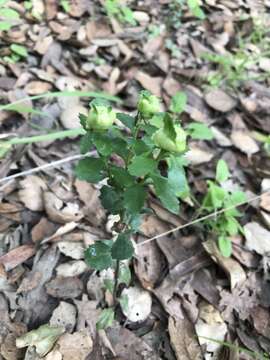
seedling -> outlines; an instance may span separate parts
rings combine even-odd
[[[200,5],[200,1],[198,0],[174,0],[170,2],[168,6],[169,10],[169,15],[168,19],[169,23],[169,27],[171,27],[175,29],[177,29],[181,26],[182,22],[183,10],[185,6],[186,5],[187,5],[189,10],[192,15],[201,20],[205,19],[205,15]]]
[[[7,2],[8,4],[8,0],[0,0],[0,31],[7,31],[13,27],[14,26],[16,26],[20,17],[18,12],[15,10],[9,7],[8,8]]]
[[[124,6],[119,0],[105,0],[105,2],[104,7],[106,12],[109,17],[113,17],[120,21],[120,22],[125,23],[132,25],[136,25],[136,22],[132,11],[128,6]]]
[[[217,241],[221,254],[225,257],[230,257],[232,252],[231,237],[243,232],[243,230],[237,219],[242,215],[237,209],[231,207],[238,205],[246,200],[245,194],[241,191],[228,192],[224,187],[220,186],[229,178],[230,174],[227,164],[224,160],[219,160],[216,169],[216,177],[215,181],[208,181],[208,191],[203,201],[201,211],[211,213],[219,210],[225,208],[225,209],[230,208],[212,220],[205,221],[205,225],[207,233],[212,235]]]
[[[70,8],[70,4],[69,0],[60,0],[60,4],[62,8],[63,8],[66,13],[69,12]]]
[[[6,56],[2,59],[5,61],[9,63],[15,63],[19,61],[24,58],[26,58],[28,54],[27,50],[24,46],[15,44],[12,44],[10,47],[11,54],[10,56]]]
[[[110,268],[115,269],[115,277],[114,286],[110,288],[114,296],[115,305],[119,302],[117,289],[120,283],[125,282],[120,276],[121,262],[133,257],[134,249],[132,235],[138,231],[143,214],[153,211],[146,206],[146,201],[149,197],[152,189],[165,208],[175,214],[179,214],[179,198],[188,192],[184,168],[185,161],[183,156],[187,148],[187,133],[176,120],[178,115],[183,109],[183,96],[178,94],[173,100],[169,111],[161,112],[159,99],[148,92],[144,91],[140,94],[135,117],[122,113],[116,113],[105,101],[93,100],[90,104],[90,110],[88,116],[81,115],[81,124],[86,132],[81,141],[81,152],[85,153],[95,146],[97,153],[97,157],[87,157],[79,162],[75,171],[78,178],[93,183],[102,183],[100,194],[101,203],[108,213],[118,217],[114,227],[115,234],[114,239],[106,239],[98,241],[87,249],[85,253],[85,260],[90,267],[99,270]],[[106,309],[101,316],[98,327],[108,326],[113,319],[114,309]],[[117,121],[120,126],[115,126]]]

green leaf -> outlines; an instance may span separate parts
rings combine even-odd
[[[234,236],[237,235],[241,227],[241,226],[238,222],[234,217],[228,216],[230,217],[226,217],[226,221],[225,226],[226,231],[228,232],[230,236]]]
[[[10,47],[13,52],[18,55],[22,57],[27,57],[28,53],[26,48],[23,46],[15,44],[12,44]]]
[[[225,215],[228,216],[238,217],[241,216],[241,212],[236,208],[239,204],[242,204],[246,202],[247,200],[246,194],[241,191],[235,191],[226,198],[224,202],[224,207],[227,208],[234,206],[236,207],[229,210],[226,210]]]
[[[164,117],[164,128],[163,126],[164,132],[167,136],[167,137],[173,141],[175,141],[177,133],[176,135],[176,133],[173,119],[172,118],[169,114],[166,113]]]
[[[105,280],[104,278],[104,285],[107,291],[108,290],[112,295],[113,293],[114,285],[114,281],[111,279],[106,278]]]
[[[179,202],[177,197],[174,192],[167,178],[157,175],[152,174],[151,177],[153,181],[156,193],[156,194],[162,203],[165,207],[167,209],[173,213],[178,214],[179,212]]]
[[[220,183],[224,182],[229,178],[230,174],[228,167],[226,163],[223,159],[220,159],[217,164],[216,171],[216,181]]]
[[[126,169],[120,167],[114,166],[112,166],[110,172],[114,182],[116,185],[122,188],[125,187],[129,187],[135,184],[135,178],[130,175],[127,171]]]
[[[97,241],[95,244],[91,245],[86,249],[85,254],[85,262],[86,262],[88,266],[97,270],[103,270],[108,268],[112,266],[111,247],[106,244],[102,241]]]
[[[80,151],[82,154],[86,154],[93,146],[93,143],[92,134],[88,132],[89,133],[84,134],[80,140]]]
[[[91,183],[96,183],[100,181],[106,176],[105,171],[105,165],[102,159],[98,158],[94,158],[88,157],[87,158],[80,160],[78,164],[75,169],[75,173],[77,177],[81,180],[87,181]]]
[[[197,122],[193,122],[189,124],[186,129],[189,133],[192,138],[196,140],[209,140],[213,139],[213,134],[211,130],[205,124]]]
[[[144,140],[148,140],[149,139],[145,137],[142,139],[134,140],[133,147],[133,149],[136,155],[142,155],[142,154],[150,151],[151,149],[151,147],[150,146],[146,144]]]
[[[111,187],[104,185],[106,186],[103,186],[100,192],[100,199],[103,207],[107,210],[112,214],[119,214],[119,212],[123,209],[122,196]]]
[[[144,155],[138,155],[140,156],[135,156],[132,160],[131,164],[128,166],[128,170],[131,175],[139,177],[144,176],[152,172],[153,172],[156,167],[156,163],[154,159],[149,158]]]
[[[117,119],[121,121],[125,126],[132,130],[134,127],[135,123],[135,119],[131,116],[124,113],[117,113]]]
[[[131,281],[131,274],[129,266],[126,265],[122,263],[120,263],[119,272],[118,281],[120,285],[122,283],[127,285],[128,287]]]
[[[171,112],[180,114],[185,110],[187,102],[187,95],[183,92],[177,92],[172,98],[171,103],[169,108]]]
[[[219,249],[222,255],[227,258],[231,256],[232,252],[232,247],[231,240],[227,237],[223,235],[220,235],[218,239],[218,243]]]
[[[118,260],[124,260],[129,259],[133,256],[134,250],[133,244],[132,243],[130,239],[130,234],[126,233],[122,233],[118,235],[118,236],[112,247],[111,252],[112,258]]]
[[[121,307],[124,312],[128,312],[129,307],[128,306],[128,297],[125,293],[125,295],[121,295],[120,299],[119,297],[119,302]]]
[[[0,0],[0,7],[1,7],[6,4],[9,0]]]
[[[208,181],[208,191],[203,201],[203,208],[210,210],[221,208],[224,202],[226,195],[227,194],[225,190],[215,184],[211,181]]]
[[[19,13],[16,11],[10,8],[0,8],[0,17],[4,18],[5,19],[19,19]]]
[[[183,165],[183,159],[180,157],[176,157],[172,155],[167,159],[168,167],[168,182],[171,187],[172,188],[175,195],[181,197],[185,197],[188,195],[189,191],[188,183],[187,182],[185,172]]]
[[[105,329],[109,327],[113,324],[114,316],[114,310],[113,308],[103,309],[102,311],[97,322],[96,326],[97,330],[100,330]]]
[[[8,31],[12,26],[9,22],[5,21],[0,21],[0,31]]]
[[[127,211],[132,215],[134,215],[138,213],[140,213],[141,209],[143,208],[146,197],[147,194],[145,189],[142,185],[136,184],[131,187],[125,190],[124,195],[124,206]]]
[[[95,146],[99,154],[100,154],[103,156],[108,156],[112,154],[113,150],[113,139],[106,133],[99,133],[97,132],[92,134],[92,139]]]

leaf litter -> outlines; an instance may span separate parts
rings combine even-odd
[[[270,352],[269,315],[269,248],[270,239],[269,194],[264,194],[257,205],[244,208],[243,233],[233,240],[233,254],[231,259],[223,258],[205,237],[199,224],[139,247],[132,265],[132,287],[124,288],[122,294],[131,296],[130,309],[124,306],[108,330],[97,330],[95,325],[105,301],[110,302],[110,293],[104,287],[104,279],[111,280],[114,274],[106,271],[97,273],[84,264],[84,249],[96,240],[111,237],[112,228],[98,198],[99,188],[73,178],[72,164],[67,163],[52,171],[43,171],[0,186],[0,357],[4,359],[38,359],[41,354],[48,360],[86,359],[90,357],[102,359],[224,359],[248,359],[243,351],[237,358],[233,349],[223,344],[229,342],[267,356]],[[269,9],[268,1],[202,1],[207,19],[197,20],[183,2],[182,15],[176,19],[170,2],[162,0],[130,3],[137,24],[133,26],[107,16],[100,1],[70,0],[66,8],[57,1],[35,0],[28,9],[24,2],[9,1],[11,8],[20,13],[20,25],[0,34],[1,49],[0,74],[0,94],[3,104],[49,91],[91,91],[102,90],[125,99],[125,112],[133,111],[140,89],[144,87],[160,97],[168,106],[170,97],[180,90],[187,94],[187,105],[183,115],[183,123],[200,122],[211,126],[214,138],[204,141],[193,141],[187,157],[190,163],[188,176],[194,194],[200,198],[206,188],[206,180],[214,177],[214,169],[217,158],[228,159],[233,175],[232,183],[251,193],[267,189],[270,176],[266,145],[254,137],[254,132],[269,135],[269,80],[265,76],[269,71],[269,62],[261,46],[267,46],[267,25],[256,24]],[[73,129],[79,126],[78,114],[86,111],[88,98],[68,98],[64,101],[53,98],[23,101],[17,108],[0,112],[0,128],[1,140],[11,136],[25,136],[39,134],[41,130]],[[0,158],[0,173],[2,177],[61,159],[78,153],[78,138],[15,147],[5,158]],[[181,217],[170,214],[154,199],[151,206],[155,214],[145,216],[136,241],[138,243],[189,221],[192,208],[188,202],[182,205]],[[13,63],[6,61],[4,57],[12,57],[12,44],[24,46],[28,56]],[[258,53],[261,58],[244,65],[245,78],[239,78],[238,67],[247,48],[249,58]],[[237,53],[236,36],[244,38],[243,54]],[[231,59],[235,62],[231,66],[226,59]],[[263,42],[254,41],[260,35]],[[35,115],[34,109],[42,111]]]

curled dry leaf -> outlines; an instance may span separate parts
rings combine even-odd
[[[160,97],[161,95],[161,85],[163,81],[163,78],[159,77],[153,77],[141,71],[138,71],[135,76],[135,78],[142,86],[142,87],[146,89],[155,95]]]
[[[220,265],[229,277],[230,281],[231,289],[242,283],[246,280],[246,273],[238,262],[231,258],[226,258],[221,255],[219,250],[216,245],[215,241],[211,239],[203,243],[203,245],[205,249],[214,261]]]
[[[60,303],[56,309],[54,310],[52,315],[50,319],[50,326],[59,326],[65,328],[66,331],[71,332],[72,332],[76,324],[76,313],[77,315],[76,307],[68,302],[60,301]]]
[[[250,222],[244,226],[244,228],[246,243],[247,248],[256,252],[261,255],[266,255],[270,253],[270,231],[269,231],[256,222]]]
[[[44,207],[43,200],[43,192],[47,187],[45,183],[40,177],[34,175],[30,175],[20,182],[20,185],[22,188],[18,193],[20,201],[22,201],[27,208],[33,211],[42,211]]]
[[[195,326],[196,331],[200,345],[205,349],[204,358],[206,360],[219,360],[219,352],[222,346],[222,345],[217,342],[224,342],[227,331],[227,327],[220,314],[212,305],[202,302],[199,307],[200,307],[199,318]]]
[[[65,203],[57,197],[54,193],[47,191],[43,193],[44,203],[44,204],[46,212],[51,221],[56,221],[54,222],[65,224],[65,223],[75,221],[79,221],[83,216],[83,215],[79,209],[78,205],[74,203]]]
[[[23,245],[13,249],[6,254],[0,257],[0,262],[4,267],[5,271],[10,271],[30,258],[35,254],[35,249],[33,245]]]
[[[200,347],[195,335],[195,330],[192,324],[186,317],[183,319],[174,319],[173,317],[169,317],[168,327],[171,343],[176,355],[177,360],[188,360],[192,359],[201,360],[203,359]]]
[[[138,287],[131,287],[123,290],[121,296],[127,298],[127,302],[126,306],[121,305],[122,311],[129,321],[134,322],[138,322],[143,321],[147,319],[151,312],[152,300],[151,296],[148,291],[143,290]]]

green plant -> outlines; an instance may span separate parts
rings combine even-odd
[[[14,26],[17,25],[18,21],[20,17],[18,12],[15,10],[9,7],[8,8],[7,2],[8,4],[8,0],[0,0],[0,31],[7,31]]]
[[[114,17],[123,23],[127,23],[132,25],[136,25],[136,21],[133,14],[132,10],[127,6],[123,5],[120,0],[105,0],[104,7],[106,12],[109,17]]]
[[[65,12],[69,12],[70,8],[70,1],[68,0],[60,0],[60,4],[62,8],[63,8]]]
[[[183,10],[186,4],[188,8],[192,15],[199,19],[203,20],[205,17],[205,15],[200,5],[200,1],[198,0],[174,0],[169,3],[168,7],[169,11],[168,22],[169,27],[176,29],[180,27],[182,22]]]
[[[254,138],[258,141],[263,143],[265,151],[270,155],[270,135],[266,135],[256,131],[253,131],[252,134]]]
[[[208,234],[210,233],[218,242],[218,246],[222,255],[226,257],[230,257],[232,250],[232,246],[230,237],[234,236],[243,231],[241,226],[237,219],[242,215],[236,208],[230,208],[233,206],[243,202],[246,200],[245,194],[241,191],[236,191],[230,192],[223,187],[221,185],[229,178],[230,174],[227,164],[224,160],[219,160],[217,164],[215,181],[208,181],[208,190],[203,200],[201,211],[211,213],[224,208],[229,208],[230,209],[221,214],[214,219],[205,222],[205,226]]]
[[[120,275],[121,261],[129,259],[133,256],[134,248],[132,241],[132,236],[138,229],[143,214],[153,211],[145,206],[146,201],[151,189],[160,200],[164,207],[175,214],[179,214],[179,197],[185,197],[188,191],[184,168],[185,162],[183,155],[186,150],[186,134],[176,119],[183,110],[183,94],[177,94],[172,101],[169,112],[161,112],[158,98],[143,90],[140,95],[137,108],[137,113],[135,117],[122,113],[115,113],[113,109],[103,101],[93,100],[90,104],[90,110],[88,116],[81,115],[81,123],[86,132],[81,141],[81,149],[83,153],[88,152],[90,148],[95,147],[97,151],[97,157],[88,157],[79,161],[75,171],[76,175],[79,179],[94,183],[102,181],[103,185],[100,191],[100,199],[103,206],[109,213],[118,216],[118,220],[114,226],[116,234],[114,239],[99,240],[85,251],[85,259],[89,266],[97,270],[102,270],[111,267],[115,269],[115,284],[108,287],[114,296],[115,304],[124,300],[117,298],[117,290],[119,285],[123,280]],[[98,324],[99,327],[106,326],[112,322],[114,309],[105,309]],[[115,125],[116,118],[121,123],[120,127]]]
[[[12,44],[10,47],[11,54],[10,56],[6,56],[2,59],[5,61],[9,63],[15,63],[19,61],[24,58],[26,58],[28,54],[27,50],[24,46],[16,44]]]

